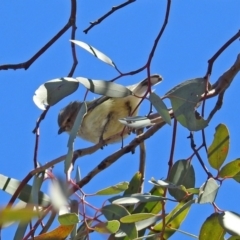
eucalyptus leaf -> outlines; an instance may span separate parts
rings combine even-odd
[[[46,106],[52,106],[59,102],[59,101],[77,90],[79,86],[79,82],[75,79],[73,78],[65,77],[63,78],[59,78],[48,81],[43,84],[35,91],[35,95],[33,96],[33,100],[37,107],[38,107],[42,110],[46,110]]]
[[[98,223],[92,227],[94,230],[100,233],[116,233],[119,229],[120,225],[119,221],[115,220],[111,220],[113,221],[102,222]]]
[[[61,225],[70,225],[77,224],[79,221],[78,217],[76,213],[65,213],[67,214],[63,214],[58,216],[58,220]]]
[[[234,212],[226,211],[224,211],[224,212],[218,215],[218,219],[220,223],[220,224],[229,234],[234,235],[240,236],[240,215]]]
[[[69,40],[73,43],[81,47],[93,55],[97,58],[106,63],[114,67],[115,67],[115,65],[111,59],[107,56],[95,48],[86,43],[82,42],[83,41],[73,40]]]
[[[1,174],[0,175],[0,189],[12,195],[13,195],[18,188],[21,183],[22,182],[18,180],[13,178],[10,178]],[[24,202],[28,203],[31,195],[32,190],[32,186],[28,184],[25,184],[23,188],[18,197],[18,198]],[[41,191],[38,194],[39,200],[38,198],[39,205],[46,206],[50,204],[51,202],[50,197],[46,194]]]
[[[136,116],[134,117],[128,117],[119,119],[119,123],[120,122],[126,126],[131,127],[129,128],[137,129],[147,127],[154,125],[149,118],[140,116]]]
[[[164,121],[170,125],[171,125],[171,118],[169,114],[169,112],[165,104],[159,96],[153,92],[149,95],[149,99],[152,104],[155,108],[159,114],[163,119]]]
[[[212,239],[224,240],[224,236],[226,232],[220,224],[218,219],[219,215],[219,213],[214,213],[208,217],[205,221],[201,227],[199,236],[199,240],[214,240]]]
[[[72,163],[73,151],[74,147],[74,141],[77,135],[78,131],[80,127],[84,117],[87,112],[87,107],[86,102],[82,102],[81,105],[81,106],[75,120],[72,128],[70,132],[67,147],[68,145],[68,152],[64,163],[65,169],[65,173],[67,173]]]
[[[120,221],[123,223],[133,223],[141,221],[154,217],[156,217],[156,215],[151,213],[135,213],[137,214],[128,215],[121,218]]]
[[[117,200],[112,201],[113,204],[125,204],[129,205],[134,204],[146,202],[151,202],[160,201],[169,200],[171,199],[159,196],[155,196],[142,194],[143,195],[135,195],[127,197],[125,196],[121,198],[115,199]]]
[[[130,215],[130,214],[125,207],[121,206],[122,205],[110,204],[112,205],[107,205],[102,208],[101,211],[108,221],[115,220],[120,220],[120,218],[125,216]],[[131,239],[137,238],[138,236],[138,235],[135,223],[130,223],[126,224],[121,222],[119,231],[115,234],[115,237],[125,236],[126,235]]]
[[[188,80],[178,85],[169,91],[166,95],[171,101],[174,114],[175,118],[180,122],[180,124],[187,128],[191,131],[196,131],[200,130],[204,128],[208,125],[208,121],[204,120],[201,116],[197,114],[195,109],[199,103],[202,94],[204,94],[206,87],[206,80],[203,78],[197,78],[195,79]]]
[[[192,166],[190,161],[184,160],[179,160],[177,161],[176,161],[170,171],[170,172],[168,180],[175,185],[179,185],[178,186],[182,185],[186,188],[193,188],[195,185],[195,174],[193,166]],[[173,188],[169,188],[169,192],[176,200],[180,200],[184,198],[186,195],[186,191],[178,189]]]
[[[183,208],[186,203],[183,201],[181,202],[179,202],[177,206],[171,211],[168,214],[165,218],[164,225],[165,232],[164,230],[163,240],[164,239],[169,239],[171,235],[175,233],[176,231],[181,225],[188,213],[190,209],[191,204],[188,205],[184,210],[179,212],[179,214],[174,215],[177,217],[172,218],[172,217],[173,215],[181,209]],[[163,221],[162,221],[158,223],[153,227],[153,231],[150,231],[149,234],[150,235],[154,233],[155,232],[161,232],[163,228]],[[169,219],[171,218],[173,219],[170,222]],[[168,222],[168,225],[166,225],[166,222]],[[166,230],[167,228],[167,232]]]
[[[148,181],[156,186],[162,187],[165,188],[170,188],[179,189],[179,186],[176,185],[168,181],[164,180],[156,180],[153,178],[150,179],[152,180]]]
[[[227,128],[224,124],[220,124],[216,127],[215,131],[214,138],[212,143],[208,149],[208,160],[210,164],[214,169],[219,170],[219,169],[223,163],[225,161],[228,154],[229,146],[229,132]]]
[[[123,182],[119,183],[113,186],[111,186],[107,188],[100,190],[95,193],[97,195],[109,195],[116,194],[122,192],[127,189],[128,189],[128,184],[130,183],[126,182]]]
[[[228,163],[220,169],[219,173],[219,177],[226,178],[235,177],[240,171],[240,158],[237,159]]]
[[[139,172],[137,172],[132,178],[129,183],[128,187],[124,192],[123,196],[129,195],[132,194],[138,193],[139,190],[141,186],[142,180],[142,174]]]
[[[219,188],[220,187],[217,182],[213,178],[209,178],[200,188],[199,191],[199,196],[197,200],[196,198],[196,202],[201,204],[204,203],[210,203],[214,202],[215,199]]]
[[[109,97],[121,98],[124,97],[131,95],[132,95],[132,91],[125,87],[125,86],[112,82],[101,80],[94,80],[86,78],[81,77],[77,77],[76,80],[80,82],[79,83],[83,84],[87,89],[94,93],[102,95]]]

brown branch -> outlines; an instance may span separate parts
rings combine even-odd
[[[77,183],[76,183],[80,189],[81,188],[89,182],[90,182],[92,178],[102,171],[110,166],[121,157],[125,154],[130,153],[128,152],[133,152],[138,145],[143,141],[149,138],[156,133],[159,129],[165,125],[165,122],[161,122],[163,123],[156,124],[147,131],[144,133],[138,136],[133,140],[126,146],[117,151],[111,155],[107,157],[96,167],[85,176],[82,180]],[[79,189],[75,187],[74,186],[71,192],[77,191]]]
[[[191,132],[189,137],[190,139],[190,144],[193,151],[199,161],[199,162],[208,176],[209,178],[213,176],[212,175],[204,164],[204,163],[199,153],[197,152],[201,149],[196,149],[196,146],[194,142],[193,134]]]
[[[143,193],[144,191],[144,182],[145,176],[146,160],[146,146],[144,141],[142,141],[139,145],[140,156],[138,157],[140,157],[139,166],[139,171],[141,175],[141,186],[139,190],[140,193]],[[137,134],[139,135],[143,134],[143,129],[139,129],[138,131],[137,129]]]
[[[77,26],[76,28],[76,13],[77,5],[76,0],[70,0],[72,1],[72,5],[70,19],[68,20],[72,22],[71,24],[72,28],[71,35],[71,39],[74,40],[75,38]],[[75,44],[71,42],[71,47],[73,60],[73,64],[71,69],[68,75],[68,77],[72,77],[77,66],[78,62],[76,54],[76,46]]]
[[[10,64],[0,65],[0,70],[6,70],[11,69],[15,70],[19,69],[23,69],[27,70],[43,53],[59,39],[70,27],[75,27],[76,6],[76,0],[71,0],[71,13],[69,19],[67,23],[53,38],[38,51],[35,55],[25,62],[20,63],[16,64]]]
[[[173,131],[172,136],[172,140],[170,154],[168,164],[169,168],[168,169],[167,180],[169,177],[169,175],[173,165],[174,151],[175,151],[176,139],[177,125],[177,121],[178,120],[174,119]]]
[[[210,121],[217,111],[220,110],[221,107],[223,102],[223,99],[225,91],[221,92],[218,96],[218,99],[215,105],[215,106],[211,111],[208,117],[207,121],[210,122]]]
[[[171,0],[168,0],[167,2],[167,6],[166,11],[165,18],[161,28],[155,40],[147,61],[145,65],[137,69],[126,73],[122,73],[118,76],[112,79],[111,81],[114,81],[120,78],[125,76],[134,75],[142,71],[147,68],[150,73],[149,68],[149,67],[151,63],[153,57],[158,44],[161,37],[164,32],[165,29],[168,22],[170,12],[171,4]],[[148,76],[148,78],[150,74],[149,72]]]
[[[41,49],[29,60],[21,65],[22,65],[26,64],[25,69],[25,70],[42,54],[57,40],[61,37],[62,34],[66,32],[68,28],[72,27],[71,35],[71,39],[75,39],[76,29],[77,29],[76,24],[76,17],[77,5],[76,0],[71,0],[71,11],[70,16],[68,22],[58,34],[54,37]],[[39,136],[37,132],[38,130],[39,132],[39,127],[41,122],[45,117],[47,113],[51,106],[47,106],[45,111],[43,112],[42,113],[37,121],[36,125],[33,131],[34,134],[36,134],[36,138],[34,154],[34,165],[36,169],[37,167],[37,158],[38,140]],[[72,77],[78,63],[76,53],[75,44],[71,43],[71,46],[73,61],[72,67],[68,75],[68,77]],[[0,69],[1,71],[1,67],[0,65]]]
[[[38,127],[35,134],[36,137],[35,140],[34,156],[33,163],[34,161],[34,168],[36,169],[38,165],[37,157],[38,153],[39,140],[40,132]]]
[[[233,65],[219,77],[217,81],[212,85],[212,89],[209,93],[208,95],[212,95],[210,94],[216,95],[220,93],[225,91],[230,85],[232,82],[234,78],[240,70],[240,54],[238,54],[237,58]]]
[[[86,34],[87,34],[89,30],[93,28],[95,26],[99,24],[105,19],[116,11],[136,1],[137,0],[127,0],[127,1],[117,6],[112,7],[112,9],[101,17],[95,21],[94,22],[90,22],[90,26],[84,30],[82,31]]]
[[[48,106],[47,105],[46,110],[44,110],[38,119],[35,127],[32,132],[35,134],[36,134],[36,132],[39,127],[42,120],[44,120],[45,117],[47,113],[50,108],[50,106]]]
[[[226,49],[236,40],[240,37],[240,31],[238,31],[235,35],[228,40],[220,49],[216,52],[212,58],[208,60],[208,67],[205,77],[206,77],[212,73],[212,68],[215,61],[222,53],[225,49]]]
[[[149,56],[147,64],[148,66],[150,65],[156,49],[159,41],[167,25],[170,13],[171,4],[171,0],[168,0],[167,2],[167,6],[164,20],[163,24],[154,42],[154,44],[150,53]]]

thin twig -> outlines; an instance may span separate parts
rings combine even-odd
[[[75,38],[77,26],[76,28],[76,14],[77,4],[76,0],[71,0],[72,4],[71,13],[69,21],[71,21],[72,30],[71,33],[71,39],[74,40]],[[76,43],[75,45],[72,41],[71,43],[72,54],[73,60],[73,64],[71,69],[68,75],[68,77],[72,77],[77,66],[78,62],[76,54]]]
[[[221,55],[223,51],[229,47],[232,43],[240,37],[240,31],[239,31],[225,43],[214,55],[213,57],[208,60],[208,67],[205,77],[208,77],[206,76],[211,75],[212,71],[213,65],[216,59]]]
[[[76,0],[71,0],[71,13],[69,19],[67,23],[58,33],[33,56],[28,60],[25,62],[20,63],[16,64],[10,64],[0,65],[0,70],[6,70],[11,69],[15,70],[19,69],[23,69],[27,70],[41,55],[57,41],[70,27],[75,26],[75,21],[72,20],[75,19],[76,13]]]
[[[136,1],[137,0],[127,0],[127,1],[117,6],[112,7],[112,9],[101,17],[95,21],[94,22],[90,22],[90,26],[84,30],[82,31],[86,34],[87,34],[89,30],[93,28],[95,26],[99,24],[105,19],[116,11]]]
[[[208,122],[210,122],[215,113],[219,110],[220,110],[221,107],[223,102],[223,99],[225,91],[221,92],[218,96],[218,99],[214,107],[211,111],[207,119]]]
[[[169,165],[167,179],[169,176],[170,172],[173,165],[174,151],[175,151],[176,139],[177,125],[177,121],[175,118],[174,121],[172,137],[171,149],[169,158],[168,165]]]
[[[209,178],[214,176],[212,176],[212,175],[204,164],[204,163],[199,153],[198,154],[198,149],[197,151],[196,146],[194,142],[193,134],[191,132],[189,137],[190,139],[191,147],[199,161],[199,162],[207,174]]]
[[[47,113],[50,108],[50,106],[48,106],[47,105],[46,110],[43,111],[38,119],[35,127],[32,132],[35,134],[37,130],[38,129],[39,129],[40,124],[42,120],[44,120],[45,117]]]
[[[37,161],[38,163],[37,158],[38,152],[39,140],[40,132],[38,127],[35,134],[36,137],[35,140],[34,156],[33,163],[34,161],[34,167],[35,169],[39,166],[38,165]]]

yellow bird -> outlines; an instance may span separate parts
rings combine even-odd
[[[117,120],[130,116],[136,116],[138,112],[137,107],[148,88],[148,77],[142,81],[136,84],[126,87],[131,90],[133,94],[125,97],[119,98],[110,98],[104,102],[100,104],[94,108],[89,110],[85,116],[79,129],[77,135],[83,139],[94,143],[98,143],[102,139],[109,143],[120,141],[122,138],[127,136],[127,132],[122,136],[120,135],[125,126]],[[70,103],[60,111],[58,117],[58,122],[59,128],[58,135],[65,131],[69,133],[71,130],[79,110],[81,106],[81,102],[75,101]],[[150,77],[150,85],[152,86],[162,81],[162,76],[155,74]],[[111,136],[119,134],[119,136],[115,136],[111,140]],[[88,107],[91,102],[90,102],[87,103]]]

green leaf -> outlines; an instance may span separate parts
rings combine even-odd
[[[87,220],[87,218],[85,222],[84,220],[77,230],[77,235],[72,239],[75,240],[87,240],[89,237],[89,227],[87,226],[90,226],[90,228],[93,222],[93,220]]]
[[[219,173],[219,177],[225,178],[228,177],[226,178],[231,178],[238,174],[240,171],[240,159],[236,159],[236,160],[230,162],[224,166],[222,168]]]
[[[162,202],[160,201],[155,201],[153,202],[139,203],[135,208],[132,213],[150,213],[157,214],[161,211],[162,207]],[[149,226],[151,226],[159,220],[161,219],[160,217],[158,218],[153,217],[153,218],[136,223],[136,226],[139,231],[138,233],[139,237],[145,235],[146,230],[145,228]],[[150,194],[153,196],[159,196],[164,197],[164,189],[160,187],[158,187],[158,188],[154,186],[150,191]]]
[[[67,190],[66,183],[61,179],[53,179],[49,187],[49,193],[52,201],[51,201],[53,206],[55,209],[56,210],[61,211],[60,215],[66,213],[70,212],[69,211],[67,206],[68,206]]]
[[[83,41],[73,40],[69,40],[73,43],[81,47],[93,55],[100,60],[114,67],[116,67],[112,60],[107,56],[95,48],[86,43],[82,42]]]
[[[15,232],[13,240],[24,239],[25,234],[27,229],[29,225],[29,222],[32,220],[30,220],[24,223],[19,223],[17,228]]]
[[[136,214],[128,215],[121,218],[120,221],[123,223],[133,223],[148,219],[152,217],[156,217],[156,215],[155,214],[147,213],[138,213]]]
[[[65,213],[67,214],[63,214],[58,216],[58,220],[61,225],[70,225],[77,224],[79,221],[77,214],[73,213]]]
[[[12,208],[8,208],[0,209],[0,223],[1,225],[5,223],[17,221],[19,221],[23,223],[28,222],[33,218],[38,217],[40,213],[35,210],[33,210],[33,206],[27,206],[27,207],[20,209]]]
[[[135,209],[134,209],[133,213],[141,213],[139,212],[147,213],[151,213],[156,214],[160,212],[162,208],[162,203],[159,201],[155,201],[153,202],[145,202],[139,203]],[[151,196],[155,196],[164,197],[164,189],[160,188],[153,187],[150,192]]]
[[[101,222],[92,227],[94,230],[100,233],[111,233],[109,234],[115,233],[119,230],[120,224],[120,222],[116,220],[111,220],[113,221]]]
[[[39,203],[39,194],[41,187],[42,184],[44,179],[44,174],[46,173],[41,173],[34,176],[33,184],[31,192],[31,197],[29,202],[30,202],[37,206]]]
[[[142,174],[139,172],[137,172],[132,178],[129,183],[128,188],[124,191],[123,196],[131,194],[138,193],[140,189],[142,181]]]
[[[172,221],[186,209],[189,209],[190,207],[195,201],[193,198],[192,200],[190,200],[183,205],[183,206],[173,213],[169,219],[168,220],[166,224],[170,223]]]
[[[109,97],[120,98],[132,95],[132,91],[122,85],[112,82],[100,80],[94,80],[86,78],[81,77],[77,77],[76,80],[80,82],[82,84],[88,89],[92,92],[98,94],[103,95]]]
[[[234,212],[226,211],[224,211],[224,212],[218,215],[218,219],[220,224],[223,228],[227,232],[230,234],[236,236],[234,235],[240,236],[240,215]]]
[[[77,135],[77,133],[81,125],[82,121],[84,117],[87,112],[87,106],[86,102],[82,102],[81,105],[80,109],[79,110],[75,120],[72,128],[69,134],[69,137],[67,146],[70,147],[71,147]]]
[[[101,211],[108,221],[109,220],[120,220],[121,217],[128,215],[130,215],[130,214],[126,209],[125,207],[119,205],[113,204],[109,205],[107,205],[102,208]]]
[[[158,187],[167,188],[179,189],[179,186],[176,185],[166,180],[156,180],[153,178],[150,179],[152,180],[148,181]]]
[[[219,124],[216,128],[213,141],[211,145],[208,149],[208,160],[210,164],[214,169],[219,170],[219,169],[225,160],[228,154],[229,146],[229,132],[227,128],[224,124]]]
[[[21,183],[22,182],[18,180],[13,178],[10,178],[1,174],[0,175],[0,189],[12,195],[13,195]],[[31,195],[32,190],[32,186],[31,186],[28,184],[26,184],[23,188],[18,197],[18,198],[24,202],[28,203]],[[38,199],[39,205],[44,206],[46,206],[50,204],[51,202],[49,196],[44,193],[41,190],[38,194]]]
[[[240,172],[236,174],[233,178],[233,179],[239,183],[240,183]]]
[[[240,240],[240,237],[238,236],[232,236],[227,239],[228,240]]]
[[[65,173],[67,173],[69,169],[72,164],[73,151],[74,147],[74,142],[77,135],[79,129],[82,123],[84,117],[87,112],[87,107],[86,102],[83,102],[82,101],[81,106],[75,120],[72,128],[69,134],[68,144],[67,145],[68,147],[68,151],[64,164],[65,169]]]
[[[214,213],[208,217],[203,224],[200,230],[199,240],[214,240],[212,239],[224,240],[224,236],[226,232],[221,226],[218,219],[219,215],[218,213]]]
[[[186,188],[193,188],[195,185],[195,173],[193,167],[189,161],[185,160],[178,160],[173,166],[170,171],[169,178],[168,180],[174,184],[179,186],[182,185]],[[173,188],[169,188],[169,192],[177,201],[181,200],[186,196],[186,192],[182,190]]]
[[[35,91],[35,95],[33,96],[33,100],[37,107],[38,107],[43,110],[45,110],[47,105],[51,106],[55,105],[57,103],[62,99],[74,92],[78,89],[79,83],[76,79],[67,77],[63,77],[65,78],[59,78],[51,80],[43,84]]]
[[[81,172],[79,166],[77,166],[76,171],[75,178],[76,182],[79,182],[81,179]]]
[[[78,200],[74,199],[72,200],[70,200],[70,205],[69,203],[70,211],[71,213],[75,213],[77,216],[78,219],[79,217],[80,208],[79,210],[79,204]],[[78,223],[77,223],[75,224],[74,225],[74,226],[70,236],[71,239],[75,239],[74,238],[77,234]]]
[[[188,213],[190,209],[190,204],[174,218],[170,221],[168,220],[173,217],[172,216],[182,208],[186,203],[187,202],[182,201],[170,212],[168,214],[165,218],[165,222],[168,222],[167,226],[165,223],[165,226],[164,234],[163,239],[167,239],[176,232],[176,228],[177,230],[181,225]],[[153,228],[153,232],[150,231],[149,235],[152,234],[157,231],[157,232],[161,232],[163,228],[163,223],[161,220],[161,222],[154,226]]]
[[[214,202],[215,199],[219,188],[220,187],[217,183],[213,178],[210,178],[200,187],[199,192],[199,196],[196,200],[196,203],[200,203],[201,204],[206,203],[210,203]]]
[[[187,191],[189,193],[195,194],[199,194],[199,188],[188,188]]]
[[[133,194],[128,196],[126,195],[123,197],[115,197],[108,200],[114,204],[125,204],[129,205],[141,203],[146,202],[153,202],[158,201],[171,200],[171,199],[159,196],[155,196],[148,194]]]
[[[164,121],[170,125],[171,125],[171,118],[169,114],[169,112],[165,104],[159,96],[153,92],[149,95],[149,99],[152,104],[155,108],[159,114],[163,119]]]
[[[203,78],[197,78],[195,79],[188,80],[178,85],[168,92],[166,95],[171,101],[174,114],[175,118],[180,122],[180,124],[187,128],[191,131],[196,131],[200,130],[204,128],[208,125],[208,121],[204,120],[201,116],[197,115],[195,109],[199,102],[202,94],[204,94],[206,87],[206,80]]]
[[[111,186],[107,188],[100,190],[94,194],[98,195],[111,195],[119,193],[127,189],[128,189],[128,184],[130,183],[126,182],[123,182],[119,183],[113,186]]]
[[[154,215],[154,216],[149,218],[135,223],[137,230],[139,231],[146,229],[146,228],[155,224],[156,224],[156,222],[162,219],[162,217],[158,215]],[[140,232],[138,233],[141,234]]]
[[[126,126],[128,126],[130,128],[136,129],[148,127],[154,125],[151,120],[147,117],[137,116],[133,116],[135,117],[127,117],[118,119],[119,121],[120,122]]]
[[[121,206],[122,205],[110,204],[112,205],[107,205],[102,208],[101,211],[108,221],[115,220],[121,221],[119,219],[130,214],[125,207]],[[133,239],[138,237],[136,226],[134,223],[130,223],[126,224],[121,222],[119,232],[114,235],[117,237],[119,237],[127,235],[130,239]]]

